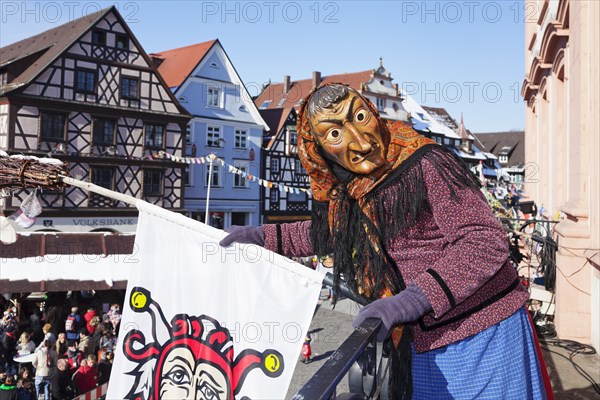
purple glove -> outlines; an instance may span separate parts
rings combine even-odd
[[[226,247],[235,242],[241,243],[256,244],[254,245],[264,246],[265,240],[263,228],[259,226],[258,227],[252,226],[234,226],[236,225],[225,228],[225,232],[230,233],[226,237],[222,239],[219,243],[220,246]]]
[[[383,324],[377,334],[377,341],[382,342],[388,337],[393,327],[399,324],[411,322],[416,320],[426,313],[432,310],[430,303],[420,287],[413,285],[409,285],[405,290],[394,296],[379,299],[369,304],[361,309],[352,324],[355,329],[368,318],[378,318],[382,320]]]

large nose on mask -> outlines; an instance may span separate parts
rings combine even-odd
[[[371,150],[372,146],[367,136],[362,133],[350,122],[345,122],[344,127],[346,134],[350,135],[349,148],[352,150],[363,153],[369,152]]]

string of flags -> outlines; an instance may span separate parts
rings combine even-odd
[[[266,188],[272,189],[275,188],[281,192],[285,192],[299,194],[302,192],[306,193],[310,196],[312,196],[310,189],[306,188],[288,186],[283,184],[266,180],[246,172],[230,164],[213,154],[201,157],[181,157],[170,154],[163,151],[161,151],[152,155],[151,158],[165,158],[177,162],[181,162],[189,164],[203,164],[208,163],[212,160],[215,165],[226,167],[228,172],[239,175],[244,179],[250,182],[254,182]]]

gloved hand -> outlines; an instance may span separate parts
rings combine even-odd
[[[260,246],[264,246],[265,240],[263,228],[259,226],[234,226],[236,225],[225,228],[225,232],[230,233],[226,237],[222,239],[219,243],[220,246],[226,247],[235,242],[242,243],[255,244]]]
[[[430,303],[420,287],[413,285],[409,285],[405,290],[394,296],[379,299],[369,304],[361,309],[352,324],[355,329],[368,318],[378,318],[382,320],[383,324],[377,334],[377,341],[382,342],[388,337],[393,327],[396,325],[409,322],[416,320],[426,313],[432,310]]]

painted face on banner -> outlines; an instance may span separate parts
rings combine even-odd
[[[317,142],[328,155],[330,159],[349,171],[358,174],[370,174],[385,164],[385,151],[384,142],[380,131],[378,119],[371,111],[361,96],[351,91],[346,97],[335,104],[330,108],[325,109],[310,118],[310,123]]]
[[[133,312],[152,314],[152,325],[145,328],[151,339],[148,343],[144,331],[135,329],[128,331],[123,342],[123,349],[126,359],[138,365],[129,372],[135,376],[135,382],[126,398],[137,400],[215,400],[234,399],[241,389],[244,381],[251,371],[257,369],[268,377],[275,378],[280,376],[285,368],[282,354],[272,348],[261,352],[254,349],[244,349],[234,357],[234,343],[228,330],[220,325],[218,321],[206,315],[194,316],[179,314],[173,317],[170,325],[164,325],[170,337],[167,341],[161,343],[155,334],[160,325],[154,323],[167,320],[159,303],[153,300],[149,291],[140,287],[134,287],[130,297],[130,305]]]
[[[229,381],[224,372],[215,366],[201,360],[199,363],[190,349],[185,347],[176,347],[167,355],[166,360],[162,368],[162,374],[160,384],[160,399],[171,399],[218,400],[227,398],[230,391]]]

